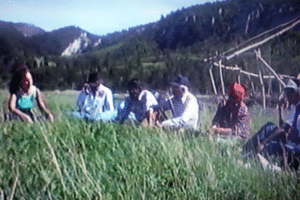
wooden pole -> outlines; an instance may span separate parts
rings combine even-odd
[[[291,24],[298,20],[299,20],[300,17],[298,17],[286,23],[280,25],[264,32],[246,41],[235,47],[230,49],[225,52],[223,52],[223,55],[235,50],[236,50],[242,46],[246,45],[247,44],[260,37],[264,36],[269,33],[276,30],[277,29],[282,28]],[[210,57],[209,59],[211,59]]]
[[[221,67],[227,70],[236,71],[240,71],[240,73],[248,76],[248,75],[259,78],[259,75],[257,74],[252,73],[248,72],[236,67],[233,67],[221,65]],[[279,74],[277,75],[281,78],[294,78],[293,76]],[[263,78],[266,79],[272,79],[276,78],[275,76],[271,75],[264,75]],[[213,65],[219,67],[219,63],[215,62],[214,61]]]
[[[246,24],[245,30],[245,34],[248,34],[249,24],[251,18],[251,14],[249,14],[248,17]]]
[[[271,96],[272,94],[272,81],[273,80],[269,79],[268,86],[268,95]]]
[[[251,87],[253,92],[255,93],[255,87],[250,75],[248,75],[248,77],[250,81]]]
[[[288,27],[283,29],[275,34],[270,36],[266,38],[261,41],[254,44],[246,47],[238,51],[237,51],[231,55],[227,56],[226,59],[229,60],[235,57],[236,56],[241,54],[247,51],[255,48],[271,40],[272,39],[281,35],[287,31],[293,28],[300,23],[300,20],[297,20],[297,21],[293,23],[293,24]]]
[[[214,65],[212,65],[209,70],[211,80],[213,89],[214,90],[214,94],[217,95],[217,92],[215,83],[212,70],[213,66]]]
[[[266,107],[266,100],[265,89],[263,80],[262,71],[261,66],[260,68],[259,58],[258,58],[260,55],[261,54],[260,49],[257,51],[257,65],[259,72],[259,76],[261,87],[263,102],[263,108],[265,111]]]
[[[225,90],[223,76],[222,69],[221,64],[222,66],[221,61],[220,59],[219,64],[219,68],[220,78],[222,90],[222,95],[225,95]]]
[[[238,83],[241,84],[241,70],[236,64],[236,68],[239,68],[238,73]]]
[[[263,103],[263,108],[265,111],[266,107],[266,99],[265,90],[264,83],[262,77],[262,71],[263,70],[259,69],[260,80],[262,93]]]
[[[282,86],[279,82],[279,93],[283,92],[282,91]]]
[[[257,56],[257,57],[267,68],[276,78],[285,88],[286,85],[282,80],[272,68],[261,56],[259,52],[258,54],[258,52],[254,50]]]

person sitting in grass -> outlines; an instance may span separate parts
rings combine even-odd
[[[238,83],[234,83],[229,86],[229,96],[227,101],[223,100],[218,106],[218,108],[212,122],[212,126],[210,129],[210,134],[216,134],[230,136],[237,136],[243,138],[248,138],[250,134],[250,117],[247,105],[244,102],[244,100],[247,90],[246,86]]]
[[[243,155],[255,155],[258,153],[263,154],[263,156],[269,156],[273,155],[288,158],[288,160],[282,162],[289,162],[282,165],[288,164],[292,167],[297,169],[299,165],[300,151],[300,115],[300,80],[294,79],[290,79],[284,89],[284,92],[286,96],[288,101],[293,107],[287,117],[284,124],[280,127],[278,127],[274,124],[270,122],[266,123],[248,142],[243,145]]]
[[[190,93],[189,88],[189,80],[181,75],[176,77],[174,81],[170,83],[172,94],[173,96],[167,100],[162,102],[159,107],[155,109],[156,111],[160,110],[162,111],[171,110],[172,112],[173,118],[168,119],[161,122],[157,121],[157,126],[164,128],[178,129],[185,128],[189,128],[196,129],[197,127],[199,115],[199,106],[196,97]]]
[[[109,121],[113,119],[116,114],[114,110],[113,95],[110,89],[105,86],[101,83],[102,81],[98,73],[90,73],[88,77],[88,81],[84,85],[78,97],[77,101],[78,111],[71,113],[71,116],[78,118],[90,120],[103,121]]]
[[[49,110],[45,105],[40,91],[37,87],[33,85],[33,79],[31,74],[27,66],[23,65],[18,67],[11,80],[9,88],[10,95],[9,104],[9,109],[13,114],[15,116],[26,122],[32,123],[32,122],[37,120],[35,111],[34,107],[36,102],[41,111],[45,113],[47,118],[51,121],[53,121],[53,116]]]
[[[147,113],[152,111],[153,110],[153,106],[157,105],[157,101],[153,94],[150,91],[143,89],[141,82],[137,79],[131,79],[127,84],[127,88],[129,93],[129,97],[124,101],[121,103],[118,109],[118,113],[116,119],[117,122],[118,120],[121,124],[122,123],[127,119],[133,122],[141,123],[145,125],[147,124]]]

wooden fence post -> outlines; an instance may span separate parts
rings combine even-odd
[[[268,86],[268,95],[271,96],[272,94],[272,79],[269,79]]]
[[[250,81],[251,87],[253,92],[256,93],[254,84],[250,75],[248,75],[248,77]]]
[[[225,95],[225,90],[223,77],[222,68],[221,59],[219,62],[219,68],[220,78],[222,90],[222,95]]]
[[[238,83],[241,84],[241,70],[236,64],[235,67],[239,69],[238,72]]]
[[[209,70],[211,80],[213,88],[215,95],[217,95],[217,92],[215,83],[212,70],[213,66],[212,64]]]
[[[256,52],[257,64],[257,65],[259,72],[259,76],[261,87],[263,102],[263,108],[265,111],[266,107],[266,100],[265,89],[263,79],[262,70],[260,66],[259,57],[261,53],[260,48],[259,50],[254,52]]]

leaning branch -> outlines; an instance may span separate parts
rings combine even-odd
[[[226,60],[229,60],[247,51],[262,45],[267,42],[274,38],[279,36],[286,32],[287,31],[293,28],[300,23],[300,20],[298,20],[295,22],[290,26],[284,29],[269,37],[259,42],[252,45],[246,47],[226,57]]]
[[[256,53],[257,57],[268,69],[276,78],[285,88],[286,85],[279,76],[265,60],[261,57],[260,53],[257,52],[257,51],[253,51]]]
[[[235,47],[230,49],[225,52],[222,53],[225,54],[226,54],[239,48],[244,45],[246,45],[246,44],[251,42],[256,39],[260,37],[262,37],[267,34],[275,30],[286,26],[298,20],[299,20],[300,17],[298,17],[290,21],[283,24],[277,26],[260,34],[250,39]]]
[[[215,62],[212,64],[217,67],[221,67],[227,70],[236,71],[240,71],[240,73],[248,76],[259,78],[259,75],[254,73],[248,72],[243,70],[238,67],[233,67],[229,66],[219,65],[219,63]],[[266,79],[272,79],[277,78],[273,75],[264,75],[263,78]],[[294,78],[294,77],[287,75],[278,74],[279,77],[282,78]]]

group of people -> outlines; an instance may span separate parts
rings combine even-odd
[[[173,95],[167,99],[159,102],[151,92],[143,88],[141,82],[137,79],[130,80],[127,84],[127,88],[129,95],[116,109],[114,109],[113,100],[113,96],[111,90],[103,85],[101,79],[97,73],[91,73],[87,81],[79,95],[77,102],[78,110],[70,113],[71,116],[84,119],[100,121],[116,121],[122,123],[126,121],[150,125],[155,125],[159,127],[165,127],[177,129],[184,128],[197,128],[199,109],[198,103],[196,97],[189,92],[189,83],[188,79],[182,76],[178,76],[174,81],[170,83]],[[171,110],[174,118],[167,119],[160,121],[162,111],[166,110]]]
[[[197,99],[189,90],[189,80],[185,77],[181,76],[177,76],[173,81],[169,83],[171,95],[167,95],[167,98],[158,101],[156,97],[149,91],[143,88],[141,82],[137,79],[130,80],[127,84],[129,96],[115,108],[112,91],[107,87],[103,85],[102,80],[98,73],[91,73],[83,87],[77,99],[77,110],[69,113],[70,116],[82,119],[97,121],[113,121],[121,123],[128,121],[164,128],[179,129],[189,128],[196,129],[198,124],[199,114],[199,107]],[[247,106],[244,101],[248,89],[245,85],[237,83],[232,83],[229,87],[228,99],[221,102],[213,119],[209,133],[214,134],[232,136],[248,139],[243,148],[243,153],[259,153],[264,152],[271,154],[282,155],[286,148],[298,148],[300,143],[300,118],[299,114],[300,110],[300,77],[297,79],[290,79],[284,91],[286,96],[290,104],[294,105],[289,116],[282,127],[278,127],[272,123],[267,123],[250,139],[250,115]],[[16,71],[10,83],[10,93],[9,108],[12,113],[24,121],[31,122],[35,121],[34,108],[34,100],[50,121],[53,121],[53,116],[43,101],[40,90],[33,85],[33,80],[30,72],[26,66],[21,66]],[[171,118],[164,117],[164,111],[170,110],[172,114]]]

